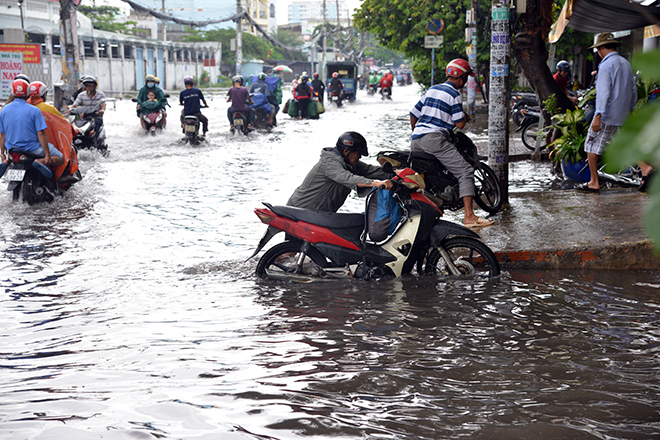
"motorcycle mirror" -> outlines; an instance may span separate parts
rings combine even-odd
[[[138,102],[136,98],[132,98],[132,100],[131,98],[132,102]]]
[[[165,94],[164,97],[164,98],[168,98],[171,96],[169,94]]]

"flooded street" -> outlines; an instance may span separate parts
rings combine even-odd
[[[168,130],[160,137],[145,137],[129,100],[109,104],[105,119],[110,155],[107,159],[86,150],[80,153],[81,182],[50,205],[13,204],[2,180],[0,201],[0,439],[60,440],[65,439],[373,439],[660,439],[660,273],[650,271],[514,272],[491,281],[444,280],[413,276],[374,282],[350,281],[297,285],[258,280],[254,275],[257,259],[248,260],[265,228],[252,211],[263,202],[283,205],[321,154],[343,131],[356,130],[366,137],[373,165],[377,151],[409,147],[409,110],[418,97],[415,85],[394,88],[392,103],[360,93],[355,104],[330,109],[317,120],[296,121],[281,113],[273,133],[255,133],[248,138],[229,135],[225,99],[217,94],[204,111],[211,124],[207,143],[197,147],[183,145],[178,127],[179,100],[171,99]],[[511,191],[542,191],[553,186],[548,164],[521,162],[510,165]],[[351,196],[342,211],[363,212],[363,201]],[[475,132],[475,140],[488,139],[483,130]],[[458,220],[463,213],[449,212],[445,217]]]

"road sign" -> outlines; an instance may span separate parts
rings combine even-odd
[[[427,25],[427,29],[428,29],[430,34],[437,34],[441,33],[444,27],[444,23],[443,19],[431,19]]]
[[[444,36],[436,36],[433,35],[429,36],[425,36],[424,41],[424,46],[426,49],[439,48],[442,44],[444,40]]]

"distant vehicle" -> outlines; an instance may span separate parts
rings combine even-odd
[[[343,62],[326,62],[326,88],[332,79],[332,74],[337,71],[339,80],[341,80],[344,87],[343,92],[343,100],[347,99],[351,102],[355,101],[356,97],[356,85],[358,73],[358,67],[356,63],[348,61]],[[330,99],[330,94],[327,95]]]

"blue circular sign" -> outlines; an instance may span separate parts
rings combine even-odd
[[[429,31],[429,33],[433,34],[437,34],[441,33],[444,27],[444,23],[443,19],[431,19],[428,24],[427,27]]]

